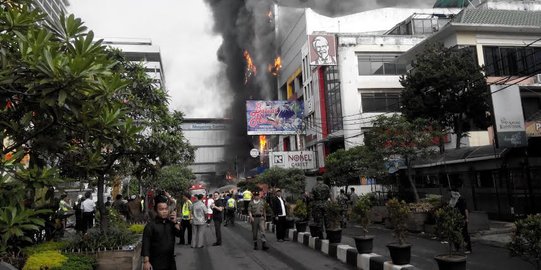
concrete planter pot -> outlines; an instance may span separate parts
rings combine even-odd
[[[97,266],[96,270],[112,270],[125,269],[138,270],[142,269],[141,250],[142,246],[142,242],[140,240],[137,245],[134,246],[133,250],[118,250],[97,252],[96,255],[97,262]]]
[[[373,240],[375,236],[371,235],[366,235],[368,236],[364,236],[354,237],[355,242],[357,251],[361,254],[372,253],[373,249]]]
[[[296,221],[295,224],[295,226],[298,232],[305,232],[307,228],[308,222],[306,221]]]
[[[330,244],[336,244],[341,242],[342,231],[341,229],[339,230],[326,230],[326,234],[327,238],[328,239]]]
[[[463,255],[452,255],[446,254],[444,255],[438,255],[433,258],[437,261],[437,262],[439,270],[466,270],[466,261],[467,257]]]
[[[408,244],[401,245],[397,243],[393,243],[386,245],[389,250],[390,256],[393,263],[393,264],[398,265],[402,265],[409,264],[411,259],[411,246],[412,245]]]

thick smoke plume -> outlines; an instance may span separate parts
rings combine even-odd
[[[226,64],[226,76],[233,99],[228,115],[232,120],[230,143],[231,146],[227,153],[229,163],[233,170],[233,164],[237,164],[236,171],[248,170],[258,165],[258,159],[249,158],[249,150],[255,146],[251,137],[246,135],[245,101],[249,99],[275,99],[276,81],[267,69],[277,55],[275,27],[273,8],[274,4],[290,7],[312,8],[318,13],[329,16],[340,16],[377,8],[399,6],[398,0],[205,0],[212,10],[214,19],[214,31],[223,37],[223,42],[217,53],[218,59]],[[245,82],[246,68],[246,62],[243,56],[244,51],[248,51],[252,57],[257,68],[257,74]],[[436,0],[405,0],[401,3],[409,6],[426,7],[431,5]],[[281,21],[288,21],[288,18],[277,18]]]

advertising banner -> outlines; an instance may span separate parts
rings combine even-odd
[[[493,105],[498,144],[499,147],[520,147],[527,146],[527,138],[525,130],[525,126],[519,87],[516,85],[491,85],[490,87]]]
[[[250,100],[246,102],[247,114],[247,135],[291,135],[299,133],[302,131],[303,107],[303,103],[295,101],[264,101]]]
[[[337,56],[336,49],[336,43],[334,35],[308,35],[309,48],[310,48],[309,52],[310,66],[328,66],[337,65],[336,56]]]
[[[287,168],[310,169],[316,169],[315,159],[313,151],[291,151],[287,152],[269,152],[269,162],[270,168],[276,167]]]
[[[541,137],[541,121],[529,121],[531,122],[526,122],[526,132],[528,137]]]

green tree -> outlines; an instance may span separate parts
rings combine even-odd
[[[306,185],[305,176],[303,170],[299,169],[286,169],[278,167],[274,167],[267,170],[258,176],[257,179],[258,182],[266,184],[271,188],[278,188],[286,190],[294,194],[299,195],[303,193],[305,189],[305,183]]]
[[[460,142],[474,127],[481,128],[486,128],[490,125],[489,110],[489,105],[487,97],[487,84],[481,68],[477,65],[472,48],[445,48],[441,43],[427,45],[423,52],[417,55],[413,63],[413,68],[400,78],[400,82],[405,88],[401,95],[402,105],[402,113],[410,120],[421,118],[432,120],[436,123],[446,132],[453,132],[457,137],[456,148],[460,148]],[[443,140],[440,140],[440,147],[443,152]]]
[[[412,166],[414,161],[420,157],[424,157],[432,152],[431,146],[435,146],[434,139],[438,137],[440,133],[433,130],[431,122],[420,118],[410,122],[404,116],[396,115],[389,116],[381,115],[373,123],[373,127],[366,133],[365,142],[369,149],[378,155],[390,160],[398,157],[404,160],[407,167],[407,171],[408,179],[416,201],[419,201],[419,197],[412,175]]]
[[[346,190],[348,187],[348,182],[352,179],[360,179],[360,176],[364,176],[374,178],[378,178],[382,175],[383,169],[383,163],[381,158],[377,156],[377,152],[370,151],[366,146],[357,146],[347,150],[341,149],[329,155],[325,160],[327,170],[324,175],[328,179],[331,186],[346,186]]]
[[[191,169],[183,165],[171,165],[161,168],[151,181],[147,181],[143,183],[144,187],[152,187],[168,191],[170,194],[176,198],[179,198],[182,194],[182,193],[187,191],[193,183],[191,182],[196,178]]]

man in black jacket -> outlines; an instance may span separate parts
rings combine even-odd
[[[164,195],[158,195],[155,199],[154,209],[157,213],[156,218],[145,226],[143,237],[141,256],[143,257],[144,265],[144,270],[177,270],[174,251],[175,243],[175,236],[180,237],[181,233],[180,228],[180,224],[177,222],[176,211],[169,212],[168,202],[168,198]]]
[[[276,190],[276,196],[273,201],[272,206],[272,210],[273,210],[276,227],[276,236],[278,243],[289,239],[286,239],[286,223],[287,209],[285,200],[282,197],[282,193],[280,189]]]

